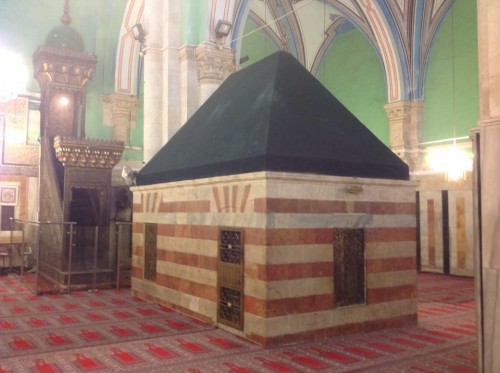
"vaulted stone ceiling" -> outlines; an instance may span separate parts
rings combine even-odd
[[[371,42],[383,62],[388,82],[388,101],[407,99],[418,99],[422,97],[422,83],[429,52],[436,31],[445,14],[452,4],[454,0],[249,0],[248,17],[260,27],[283,49],[295,55],[297,59],[313,73],[317,71],[326,52],[337,35],[354,27],[358,28]]]
[[[387,86],[387,102],[422,100],[425,75],[432,44],[440,24],[455,0],[207,0],[203,23],[205,42],[218,43],[213,30],[220,19],[231,22],[233,26],[231,33],[224,41],[224,46],[232,50],[239,62],[241,47],[245,38],[245,24],[249,18],[257,25],[259,31],[266,33],[281,49],[292,53],[313,75],[317,72],[329,48],[335,41],[336,36],[353,28],[357,29],[370,41],[379,57],[384,70]],[[141,22],[144,0],[129,2],[121,36],[126,43],[120,43],[118,56],[124,71],[129,71],[118,76],[117,82],[121,82],[120,77],[132,76],[130,72],[136,60],[134,42],[130,29],[133,24]],[[132,92],[133,82],[125,81],[124,88],[119,84],[117,91]],[[181,45],[170,45],[176,47]]]

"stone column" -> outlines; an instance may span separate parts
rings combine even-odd
[[[421,159],[419,151],[419,144],[421,140],[421,132],[423,116],[423,101],[397,101],[389,103],[384,106],[389,120],[390,134],[390,145],[392,150],[403,160],[409,165],[411,172],[421,168]]]
[[[163,74],[162,63],[162,50],[163,42],[162,38],[163,28],[162,12],[163,6],[163,0],[146,0],[144,11],[144,26],[146,35],[146,39],[144,49],[144,152],[144,161],[148,162],[162,146],[162,78]]]
[[[135,118],[137,103],[137,99],[135,96],[131,96],[118,93],[114,93],[110,95],[102,97],[104,118],[104,123],[113,127],[114,133],[114,141],[122,141],[125,145],[129,145],[129,138],[128,133],[129,129],[135,126]]]
[[[179,52],[180,68],[180,85],[181,103],[180,108],[181,112],[180,115],[181,123],[185,123],[200,106],[200,88],[198,82],[196,66],[196,47],[194,46],[186,45],[181,48]]]
[[[200,45],[196,48],[196,64],[198,76],[198,80],[200,85],[200,105],[204,103],[210,96],[230,74],[236,70],[233,54],[231,50],[218,45],[205,43]]]
[[[163,9],[163,13],[162,17],[164,30],[163,31],[162,68],[163,73],[162,78],[162,90],[163,94],[162,101],[163,110],[162,115],[162,122],[161,140],[163,145],[175,134],[182,124],[180,117],[181,98],[180,81],[179,51],[181,39],[181,12],[182,4],[181,0],[169,0],[167,1],[162,1]]]
[[[488,373],[500,372],[500,228],[500,99],[500,33],[500,2],[496,0],[482,0],[477,2],[478,24],[479,97],[480,98],[479,141],[475,157],[479,162],[479,182],[480,190],[476,189],[480,197],[480,227],[481,239],[477,246],[478,250],[476,270],[477,294],[476,300],[479,312],[478,319],[479,344],[480,350],[478,358],[480,365],[480,370]]]

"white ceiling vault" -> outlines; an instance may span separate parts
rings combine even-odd
[[[423,79],[431,45],[439,25],[454,1],[452,0],[244,0],[239,2],[239,13],[235,14],[235,25],[245,25],[237,17],[249,17],[273,40],[283,49],[291,53],[314,74],[319,67],[325,54],[337,35],[355,26],[372,44],[382,62],[386,76],[388,101],[409,100],[422,99]],[[241,28],[236,30],[233,39],[240,41],[245,37]],[[238,52],[238,43],[231,45]]]
[[[245,22],[250,19],[282,49],[291,53],[309,70],[314,74],[320,66],[326,53],[339,34],[355,27],[370,41],[380,59],[385,72],[388,102],[403,100],[420,100],[423,96],[423,85],[429,53],[438,27],[455,0],[207,0],[207,7],[204,22],[206,42],[214,41],[214,25],[221,19],[229,21],[234,25],[224,44],[233,50],[237,61],[239,61],[241,46],[245,41]],[[134,62],[138,49],[131,32],[131,26],[141,22],[143,10],[150,0],[129,0],[122,27],[117,57],[117,92],[134,92]]]

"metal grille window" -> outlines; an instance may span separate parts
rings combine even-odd
[[[145,234],[144,261],[144,278],[147,280],[156,281],[157,250],[157,224],[151,223],[145,223]]]
[[[243,239],[243,232],[240,230],[225,230],[219,231],[219,251],[218,274],[218,322],[232,327],[238,329],[243,329],[243,274],[244,262]]]
[[[365,303],[365,268],[364,245],[364,229],[335,229],[333,245],[334,253],[334,293],[336,306],[346,306]]]

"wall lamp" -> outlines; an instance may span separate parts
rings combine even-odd
[[[215,33],[218,38],[227,37],[232,27],[232,23],[228,21],[223,20],[219,20],[215,28]]]
[[[143,28],[141,24],[139,23],[132,26],[131,29],[134,39],[140,42],[141,43],[143,43],[145,38],[145,33]]]

